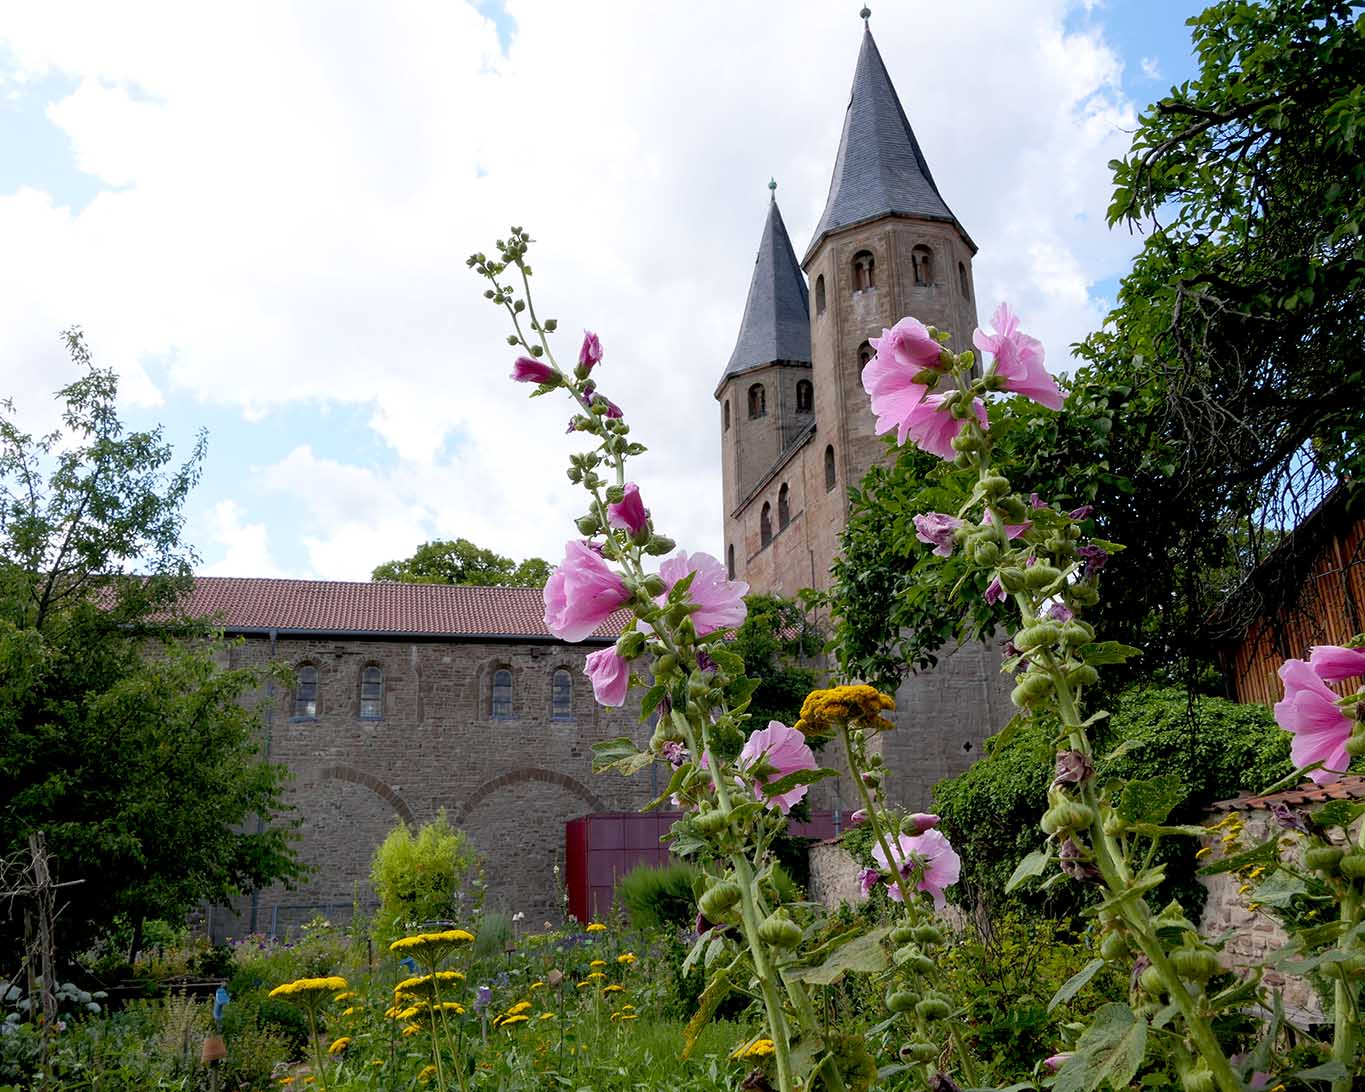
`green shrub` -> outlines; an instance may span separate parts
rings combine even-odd
[[[1290,773],[1289,736],[1277,727],[1268,709],[1207,697],[1190,698],[1184,690],[1135,688],[1122,692],[1112,706],[1110,719],[1094,733],[1100,784],[1108,777],[1147,778],[1173,773],[1182,779],[1183,795],[1171,816],[1172,822],[1197,822],[1209,804],[1247,790],[1260,790]],[[943,818],[943,827],[963,859],[962,881],[954,893],[960,903],[994,906],[1013,904],[1063,916],[1076,912],[1086,892],[1074,884],[1057,885],[1041,896],[1030,883],[1006,897],[1004,888],[1018,861],[1045,841],[1037,822],[1046,806],[1046,792],[1052,776],[1054,725],[1042,717],[1023,720],[1003,747],[991,741],[986,756],[958,777],[939,782],[934,791],[936,809]],[[1164,841],[1159,858],[1166,862],[1168,881],[1158,901],[1178,897],[1188,912],[1197,915],[1202,907],[1203,889],[1195,878],[1194,840],[1173,838]]]
[[[617,895],[629,914],[631,923],[636,929],[670,926],[685,929],[693,924],[697,911],[692,886],[699,873],[694,866],[680,862],[662,866],[639,865],[617,882]]]
[[[507,947],[513,940],[514,931],[511,916],[499,911],[488,911],[481,915],[474,931],[476,937],[472,951],[474,960],[478,961],[501,956]]]
[[[473,849],[465,835],[451,826],[442,810],[434,821],[419,828],[415,838],[403,822],[395,827],[376,851],[372,864],[371,883],[381,903],[375,918],[376,935],[384,941],[402,934],[411,923],[448,919],[455,913],[457,896],[476,863]]]

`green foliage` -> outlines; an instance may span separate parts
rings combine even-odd
[[[37,439],[19,427],[7,402],[0,414],[0,800],[0,857],[24,854],[29,833],[43,830],[60,880],[81,880],[81,893],[58,918],[60,948],[79,949],[122,919],[130,926],[130,949],[138,949],[144,919],[181,917],[198,902],[221,902],[250,888],[297,876],[285,830],[255,820],[281,811],[284,768],[261,762],[256,743],[259,723],[238,701],[262,681],[259,672],[221,670],[214,661],[213,629],[179,617],[176,605],[189,587],[191,552],[180,540],[183,502],[199,475],[204,440],[177,470],[159,431],[127,433],[116,416],[116,376],[94,367],[78,331],[67,335],[72,356],[86,374],[58,394],[64,406],[61,429]],[[0,923],[0,939],[18,947],[16,915]]]
[[[527,586],[542,587],[549,577],[553,567],[541,558],[530,558],[518,564],[510,558],[480,547],[463,538],[453,540],[437,540],[421,544],[410,558],[383,563],[372,571],[371,580],[408,583],[486,586]]]
[[[475,866],[475,853],[466,836],[452,827],[442,810],[434,821],[420,827],[415,838],[404,823],[398,823],[375,852],[371,870],[371,883],[381,903],[375,921],[377,936],[386,940],[400,935],[413,923],[446,920],[456,913],[456,898]]]
[[[747,616],[726,648],[743,657],[745,674],[761,680],[753,696],[748,712],[757,725],[764,725],[771,720],[780,720],[790,725],[796,721],[806,694],[818,685],[818,675],[809,665],[822,648],[822,640],[805,607],[799,602],[778,596],[754,594],[746,597]]]
[[[697,912],[693,886],[699,871],[693,866],[682,862],[661,866],[639,865],[617,883],[616,894],[628,912],[634,928],[691,928]]]
[[[1260,791],[1291,772],[1288,734],[1279,729],[1267,709],[1213,698],[1191,699],[1180,690],[1136,687],[1123,692],[1113,706],[1111,717],[1096,730],[1095,750],[1100,784],[1111,778],[1150,779],[1172,774],[1178,782],[1177,800],[1169,816],[1172,823],[1198,822],[1206,805],[1245,790]],[[1005,885],[1019,861],[1045,843],[1037,820],[1046,807],[1056,725],[1041,717],[1021,720],[1004,745],[990,744],[987,755],[958,777],[939,782],[934,797],[945,830],[964,861],[958,898],[995,907],[1014,903],[1055,913],[1071,913],[1085,890],[1073,884],[1060,885],[1042,895],[1029,883],[1006,895]],[[1195,876],[1194,845],[1187,839],[1163,841],[1157,859],[1166,861],[1167,883],[1158,901],[1175,897],[1197,917],[1204,893]]]

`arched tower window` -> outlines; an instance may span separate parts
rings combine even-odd
[[[748,415],[750,419],[766,416],[766,398],[765,389],[762,384],[753,384],[748,391]]]
[[[813,411],[813,384],[808,380],[798,380],[796,388],[796,413],[809,413]]]
[[[856,253],[852,261],[852,283],[854,292],[860,292],[875,287],[875,259],[871,252],[863,250]]]
[[[761,509],[760,520],[760,535],[761,547],[767,547],[771,542],[773,537],[771,515],[771,505],[766,501]]]
[[[732,580],[735,579],[735,554],[734,545],[730,544],[727,548],[727,570],[728,578]]]
[[[785,529],[790,524],[790,491],[787,483],[783,483],[779,490],[778,503],[778,521],[779,529]]]
[[[967,270],[964,263],[958,262],[958,268],[961,290],[964,297],[970,299],[971,294],[970,289],[970,285]]]
[[[493,672],[490,711],[492,719],[510,719],[513,715],[512,692],[512,672],[506,668],[501,668]]]
[[[914,277],[914,281],[917,286],[931,286],[934,282],[932,251],[926,246],[917,245],[912,250],[912,261]]]
[[[293,709],[293,717],[298,718],[315,719],[318,714],[318,692],[319,672],[316,666],[308,664],[297,667]]]
[[[377,720],[383,718],[383,691],[384,687],[383,672],[380,667],[372,665],[365,668],[361,673],[359,711],[360,719]]]
[[[864,341],[859,347],[857,353],[860,370],[868,365],[872,360],[875,355],[869,341]]]
[[[730,425],[730,404],[727,398],[723,403],[722,413],[723,421],[723,431],[728,432]]]
[[[551,706],[551,720],[573,720],[573,682],[570,671],[560,668],[555,671],[552,677]]]
[[[836,471],[834,451],[832,445],[827,445],[824,455],[825,487],[827,492],[833,491],[836,483]]]
[[[824,315],[826,308],[826,295],[825,280],[823,274],[817,277],[815,288],[815,300],[816,316]]]

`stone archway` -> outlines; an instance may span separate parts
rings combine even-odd
[[[527,782],[538,781],[556,785],[576,796],[594,812],[608,811],[607,805],[578,780],[568,775],[540,768],[522,767],[503,774],[484,782],[464,801],[455,807],[453,820],[457,826],[462,826],[474,809],[488,797],[502,789]]]
[[[416,826],[416,819],[408,805],[395,790],[372,775],[349,766],[330,766],[319,770],[318,780],[322,781],[330,779],[345,781],[364,786],[370,789],[391,805],[400,819],[410,827]]]

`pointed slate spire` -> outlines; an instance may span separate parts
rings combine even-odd
[[[825,236],[836,230],[893,213],[957,222],[939,192],[927,163],[903,109],[866,21],[827,203],[806,254],[807,260]]]
[[[770,182],[771,197],[739,334],[733,353],[720,381],[722,386],[729,377],[775,361],[811,362],[811,349],[808,293],[805,277],[798,263],[775,198],[776,182]]]

